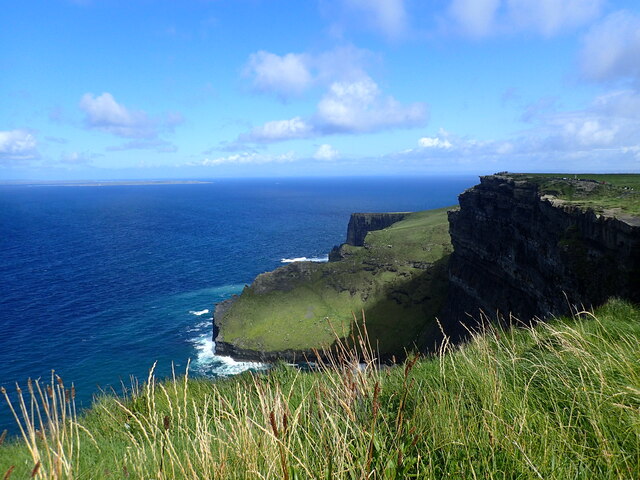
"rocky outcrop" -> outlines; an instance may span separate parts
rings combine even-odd
[[[347,235],[345,244],[333,247],[328,256],[329,262],[333,262],[343,260],[349,256],[348,246],[364,246],[366,235],[370,232],[384,229],[404,219],[410,212],[398,212],[396,213],[355,213],[351,214],[347,230]]]
[[[314,272],[321,268],[321,263],[317,262],[304,262],[294,262],[271,271],[260,274],[254,280],[250,287],[256,294],[261,294],[276,290],[286,292],[291,290],[301,282],[309,279]]]
[[[367,331],[381,358],[395,356],[400,359],[408,348],[419,348],[423,340],[434,337],[429,332],[436,328],[435,316],[441,310],[446,294],[446,262],[451,251],[448,233],[447,209],[439,209],[412,214],[411,221],[389,226],[385,231],[367,236],[366,246],[353,246],[345,243],[338,249],[341,260],[327,263],[297,262],[260,275],[236,298],[218,305],[214,312],[216,353],[246,360],[271,361],[275,359],[296,362],[314,358],[314,349],[330,348],[338,337],[348,339],[356,322],[365,316],[367,323]],[[368,228],[377,228],[406,215],[377,215],[380,221],[368,221]]]
[[[315,352],[308,350],[297,350],[291,349],[279,351],[267,351],[263,349],[245,348],[237,344],[226,342],[222,333],[222,326],[225,315],[238,299],[239,295],[233,295],[231,298],[216,304],[213,315],[214,329],[215,353],[222,356],[226,356],[247,361],[262,362],[272,362],[280,360],[292,363],[312,361],[317,360]],[[258,275],[250,286],[245,286],[245,290],[249,289],[258,294],[262,294],[277,290],[277,291],[288,292],[301,282],[309,279],[311,275],[322,264],[311,262],[295,262],[268,272]]]
[[[318,360],[314,351],[289,350],[277,351],[267,351],[251,349],[245,349],[234,344],[228,343],[223,340],[216,339],[215,344],[215,351],[216,355],[227,356],[237,359],[241,359],[244,361],[269,363],[277,361],[282,361],[290,363],[304,363],[316,361]]]
[[[506,175],[481,176],[481,183],[459,195],[460,210],[449,213],[450,233],[454,250],[449,263],[449,294],[442,316],[452,333],[461,333],[460,323],[473,324],[472,316],[477,318],[479,309],[489,316],[512,314],[523,321],[568,313],[574,308],[597,306],[611,296],[617,296],[640,302],[640,218],[625,216],[601,215],[558,200],[553,197],[540,195],[537,184]]]
[[[404,219],[409,212],[401,212],[399,213],[355,213],[351,215],[348,226],[346,243],[353,246],[364,246],[364,241],[368,232],[372,231],[381,230],[390,226],[395,223]]]

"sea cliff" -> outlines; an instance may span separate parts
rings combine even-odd
[[[524,323],[598,306],[613,296],[640,303],[640,175],[591,175],[584,178],[543,175],[509,174],[505,173],[481,177],[479,184],[459,195],[459,208],[416,213],[353,214],[349,223],[346,243],[332,250],[329,264],[296,263],[261,275],[234,300],[217,306],[215,314],[217,353],[250,360],[297,359],[312,355],[313,349],[329,347],[337,336],[349,336],[362,313],[366,316],[369,333],[382,356],[400,355],[408,349],[431,350],[442,338],[442,332],[455,339],[463,337],[483,319]]]
[[[346,243],[353,246],[364,246],[366,235],[371,231],[381,230],[390,226],[393,224],[402,220],[410,213],[408,212],[401,212],[399,213],[355,213],[351,215],[347,229]]]
[[[355,214],[348,229],[347,241],[367,233],[361,247],[347,243],[333,250],[337,253],[329,263],[296,262],[262,274],[237,297],[217,306],[214,313],[216,353],[249,360],[269,361],[277,358],[293,362],[313,357],[315,349],[331,348],[337,337],[348,338],[364,315],[369,334],[376,349],[382,357],[403,357],[407,349],[420,348],[423,338],[432,338],[436,327],[435,316],[442,307],[446,293],[446,262],[451,250],[448,233],[447,208],[432,211],[396,214]]]
[[[411,212],[400,212],[396,213],[355,213],[351,214],[347,229],[346,241],[342,245],[336,246],[328,253],[328,260],[331,262],[343,260],[350,255],[350,247],[355,246],[365,246],[365,240],[368,233],[372,231],[376,231],[384,229],[406,218]]]
[[[449,213],[450,233],[454,250],[449,263],[449,295],[441,318],[455,331],[457,323],[473,324],[479,310],[491,317],[512,315],[523,321],[563,314],[602,304],[611,296],[623,297],[635,302],[640,302],[640,218],[620,210],[603,209],[599,214],[592,208],[545,193],[540,183],[522,176],[505,174],[481,177],[480,184],[459,195],[460,210]],[[563,183],[583,193],[577,199],[588,199],[596,195],[587,191],[596,187],[591,179],[575,180],[564,179]]]

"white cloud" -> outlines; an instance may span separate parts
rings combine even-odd
[[[521,31],[531,31],[546,36],[552,36],[586,24],[596,18],[601,12],[605,0],[451,0],[448,11],[448,15],[458,29],[468,35],[477,37]]]
[[[95,96],[90,93],[84,94],[80,102],[80,107],[85,113],[85,122],[88,127],[94,128],[108,132],[118,136],[133,138],[147,138],[154,137],[157,133],[155,128],[151,121],[145,112],[139,111],[130,111],[125,106],[118,104],[110,93],[106,92],[99,96]]]
[[[272,154],[267,154],[252,152],[242,152],[244,153],[235,154],[211,159],[207,158],[200,162],[190,165],[193,166],[216,166],[226,164],[255,164],[278,163],[286,163],[296,161],[297,158],[292,151],[285,154],[280,154],[276,155]]]
[[[598,96],[586,109],[563,112],[552,111],[535,117],[536,125],[514,137],[500,140],[480,140],[456,136],[441,130],[437,136],[419,138],[418,147],[385,156],[407,164],[427,166],[444,171],[460,169],[474,170],[485,169],[519,171],[564,171],[577,170],[610,171],[614,170],[640,172],[640,93],[632,90],[621,90]]]
[[[427,116],[426,104],[420,103],[403,105],[392,97],[383,95],[376,83],[368,77],[356,81],[346,82],[334,82],[318,104],[316,112],[312,117],[306,120],[300,117],[284,120],[270,121],[239,137],[239,142],[256,142],[261,143],[313,137],[338,133],[364,133],[396,128],[412,127],[425,123]]]
[[[331,161],[335,160],[340,156],[339,152],[333,147],[329,144],[321,144],[313,156],[314,159],[324,161]]]
[[[571,112],[558,113],[550,116],[543,127],[547,138],[547,142],[564,149],[579,149],[587,147],[604,148],[614,148],[631,147],[640,145],[640,93],[629,90],[623,90],[598,96],[587,109]]]
[[[370,25],[379,30],[388,37],[392,38],[396,38],[403,34],[407,28],[407,15],[405,7],[404,0],[345,0],[345,4],[351,9],[355,10],[359,15],[364,14]]]
[[[603,21],[592,27],[585,37],[581,54],[581,61],[583,72],[587,78],[597,81],[612,81],[622,79],[631,79],[640,85],[640,16],[627,11],[618,11],[607,16]]]
[[[515,26],[528,30],[532,30],[547,36],[552,36],[565,30],[583,25],[596,18],[600,13],[605,0],[507,0],[508,15]]]
[[[366,77],[360,80],[352,82],[334,82],[318,104],[315,122],[318,130],[324,133],[361,133],[401,127],[408,127],[422,124],[426,119],[426,105],[422,103],[403,105],[390,96],[384,96],[377,85],[372,79]]]
[[[493,25],[498,8],[500,4],[500,0],[452,0],[449,9],[449,14],[463,31],[472,36],[483,36],[491,33],[494,27]]]
[[[27,130],[21,129],[0,131],[0,160],[21,161],[26,160],[30,160],[38,158],[37,143],[34,135]]]
[[[85,125],[89,128],[100,130],[122,137],[128,138],[149,139],[157,137],[160,129],[170,130],[183,121],[182,115],[176,112],[168,114],[161,120],[151,118],[143,111],[133,111],[118,103],[110,93],[106,92],[98,96],[88,93],[84,94],[79,104],[80,108],[85,114]]]
[[[261,126],[254,128],[247,136],[241,137],[256,142],[270,142],[302,138],[306,138],[313,135],[313,127],[298,116],[288,120],[278,120],[268,122]]]
[[[260,51],[250,55],[249,60],[245,68],[245,75],[252,76],[254,89],[261,92],[274,93],[284,99],[300,94],[310,86],[313,80],[309,67],[309,57],[303,54],[297,54],[291,53],[281,56],[265,51]]]
[[[352,80],[366,76],[364,65],[374,56],[369,51],[351,46],[344,46],[316,54],[298,53],[290,53],[280,56],[276,54],[264,51],[251,54],[243,72],[245,76],[251,78],[253,90],[262,93],[273,94],[283,100],[287,100],[299,96],[313,86],[326,85],[337,80]]]
[[[86,164],[91,163],[94,158],[99,155],[76,152],[71,152],[69,153],[63,153],[60,157],[60,162],[62,163],[74,165]]]
[[[351,45],[346,45],[329,50],[318,54],[311,57],[311,64],[315,73],[316,83],[323,85],[327,85],[335,81],[353,81],[367,76],[365,69],[367,66],[378,61],[378,57],[369,50],[358,48]]]
[[[437,137],[423,137],[418,140],[419,146],[425,148],[448,149],[452,148],[454,146],[446,139],[441,139]]]
[[[170,142],[157,138],[150,139],[137,139],[131,140],[120,145],[106,147],[106,151],[122,151],[139,149],[140,150],[153,150],[159,153],[172,153],[178,150],[177,146]]]

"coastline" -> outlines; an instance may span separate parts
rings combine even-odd
[[[157,181],[114,181],[76,182],[59,182],[55,181],[47,182],[31,182],[27,181],[7,182],[0,183],[0,185],[7,186],[31,186],[35,187],[42,186],[71,187],[93,187],[116,186],[131,186],[154,185],[171,185],[194,184],[210,184],[214,182],[210,181],[185,180],[161,180]]]

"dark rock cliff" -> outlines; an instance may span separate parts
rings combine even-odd
[[[349,256],[345,245],[358,246],[364,246],[364,242],[367,234],[371,231],[375,231],[384,229],[404,219],[410,212],[399,212],[397,213],[355,213],[351,214],[347,230],[347,235],[345,244],[333,247],[329,254],[329,262],[339,261]]]
[[[395,223],[404,219],[409,212],[401,212],[399,213],[355,213],[351,215],[348,226],[346,243],[353,246],[363,246],[365,238],[368,232],[372,231],[381,230],[390,226]]]
[[[450,232],[454,250],[449,263],[449,295],[442,316],[452,334],[462,334],[459,321],[472,326],[480,308],[490,317],[512,315],[524,321],[567,313],[572,309],[599,305],[612,295],[640,302],[640,219],[598,215],[539,193],[537,185],[502,175],[481,176],[481,183],[459,195],[460,211],[449,212]]]

